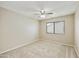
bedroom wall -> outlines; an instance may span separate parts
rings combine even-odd
[[[75,43],[75,49],[77,53],[77,54],[79,58],[79,8],[78,8],[75,13],[75,22],[74,20],[75,24],[75,41],[74,39]]]
[[[39,39],[38,38],[39,25],[38,21],[30,18],[28,18],[25,16],[15,12],[2,8],[0,8],[0,53],[13,49],[21,46],[25,44],[28,44],[33,42]]]
[[[49,20],[41,20],[40,23],[40,38],[43,39],[53,39],[51,40],[56,41],[66,44],[73,45],[74,37],[74,14],[71,15],[70,15],[59,17],[53,18]],[[65,21],[65,34],[48,34],[46,31],[46,22],[54,22],[55,21]]]

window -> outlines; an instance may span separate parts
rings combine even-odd
[[[47,33],[51,34],[49,33],[54,34],[64,34],[65,28],[65,26],[64,21],[59,21],[55,22],[48,22],[46,25],[47,31],[46,29]]]
[[[55,22],[55,33],[62,33],[60,34],[64,33],[64,22]]]
[[[54,28],[53,30],[54,26],[54,23],[47,23],[47,33],[54,33]]]

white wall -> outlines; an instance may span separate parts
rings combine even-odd
[[[61,17],[53,18],[49,20],[44,20],[40,21],[40,38],[43,39],[53,39],[51,40],[56,41],[66,44],[73,45],[74,35],[74,15],[73,14],[71,15],[63,16]],[[55,21],[65,21],[65,34],[48,34],[46,31],[46,22],[54,22]]]
[[[78,8],[75,14],[75,48],[78,55],[79,57],[79,8]]]
[[[39,27],[38,28],[39,24],[37,20],[32,19],[28,18],[25,16],[15,12],[2,8],[0,8],[0,53],[4,52],[5,51],[19,46],[24,44],[28,44],[32,42],[32,41],[36,41],[38,38],[38,33],[39,29],[38,31]]]

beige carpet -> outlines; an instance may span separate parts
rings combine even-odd
[[[72,47],[64,46],[63,45],[58,43],[51,40],[41,40],[43,41],[38,41],[34,43],[27,46],[27,45],[23,47],[17,49],[4,53],[0,55],[1,59],[2,57],[5,58],[64,58],[68,57],[69,58],[73,58],[77,57],[75,53],[73,48]]]

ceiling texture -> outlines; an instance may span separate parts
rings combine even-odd
[[[49,19],[50,18],[57,17],[70,14],[73,14],[76,10],[79,4],[79,2],[77,1],[5,1],[3,2],[4,1],[0,2],[0,7],[2,7],[16,12],[26,15],[28,17],[39,20],[42,20],[42,17],[41,19],[39,15],[36,14],[41,12],[39,11],[43,9],[47,12],[52,12],[53,14],[51,15],[47,15],[44,19]]]

